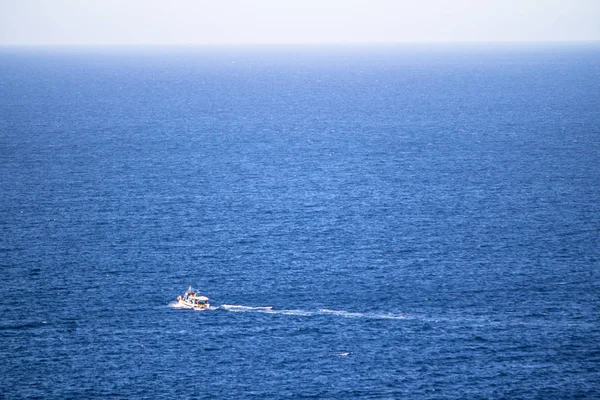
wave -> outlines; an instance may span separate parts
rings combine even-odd
[[[350,352],[343,352],[339,353],[335,353],[331,355],[333,356],[342,357],[345,357],[351,354]]]
[[[34,329],[47,324],[49,323],[45,320],[41,320],[43,321],[35,321],[19,323],[11,324],[4,324],[0,325],[0,331],[7,330],[13,330],[30,329]]]

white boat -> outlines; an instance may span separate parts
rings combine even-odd
[[[187,290],[183,296],[177,296],[178,303],[176,304],[181,308],[187,308],[197,310],[204,310],[210,307],[208,298],[199,294],[199,291],[194,289],[190,286]]]

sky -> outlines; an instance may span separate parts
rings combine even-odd
[[[546,41],[600,41],[600,0],[325,0],[0,0],[0,45],[142,45],[269,44],[325,44],[431,42]]]

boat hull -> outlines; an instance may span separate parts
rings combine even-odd
[[[193,309],[199,311],[205,310],[209,308],[210,306],[209,304],[205,304],[199,305],[189,303],[179,299],[177,304],[178,308],[180,308]]]

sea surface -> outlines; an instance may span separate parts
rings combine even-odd
[[[600,399],[600,44],[501,45],[441,46],[243,47],[1,48],[0,57],[0,399],[576,399]],[[210,311],[181,310],[169,306],[191,284],[212,300]]]

